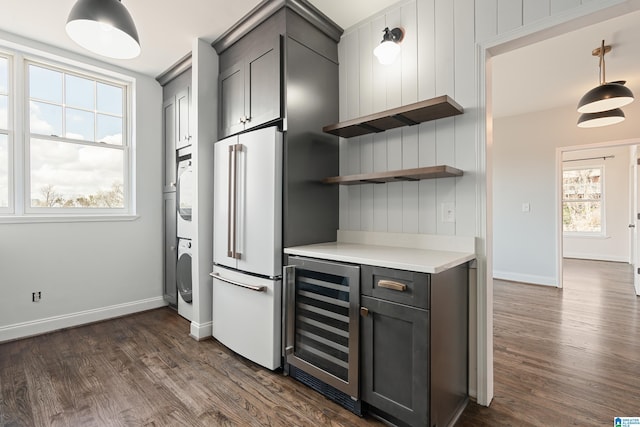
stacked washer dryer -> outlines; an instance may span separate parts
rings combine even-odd
[[[178,296],[178,313],[187,319],[192,320],[193,314],[192,291],[192,240],[193,234],[192,213],[192,209],[194,198],[194,186],[191,153],[178,158],[177,169],[176,201],[177,215],[177,227],[178,247],[177,256],[176,277]],[[177,152],[180,154],[182,150]]]

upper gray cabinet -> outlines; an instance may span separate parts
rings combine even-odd
[[[190,85],[188,85],[182,89],[175,95],[176,111],[176,137],[177,141],[176,146],[176,150],[187,146],[191,144],[190,121]]]
[[[235,134],[245,130],[259,126],[281,118],[280,55],[280,37],[271,37],[271,43],[259,47],[252,50],[239,61],[227,68],[222,70],[219,77],[220,111],[220,138]],[[230,52],[231,56],[236,52]]]

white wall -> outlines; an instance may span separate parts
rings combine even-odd
[[[581,129],[576,126],[577,114],[573,105],[552,110],[494,120],[493,162],[494,184],[493,188],[494,250],[494,276],[498,278],[554,286],[558,285],[556,219],[559,215],[556,206],[556,148],[628,139],[640,136],[637,120],[640,115],[640,103],[636,102],[624,108],[628,120],[619,124],[601,128]],[[628,181],[620,191],[622,197],[628,197]],[[525,202],[530,203],[530,213],[522,212],[522,206]],[[611,231],[617,235],[623,231],[614,226]],[[628,216],[628,207],[623,207],[623,216]],[[624,241],[622,250],[628,250],[628,241]],[[624,160],[624,172],[629,168]],[[623,220],[626,228],[628,218]],[[569,249],[575,248],[571,243]]]
[[[630,222],[630,195],[629,191],[630,181],[630,146],[617,147],[573,151],[564,153],[563,160],[580,159],[595,157],[600,157],[599,159],[564,162],[563,166],[571,168],[576,167],[604,166],[604,204],[605,208],[603,222],[606,233],[604,237],[586,237],[564,236],[563,241],[563,257],[620,262],[630,262],[630,230],[628,226]],[[601,159],[607,156],[614,156],[613,158]]]
[[[16,338],[165,305],[162,296],[162,218],[161,171],[162,167],[161,120],[162,93],[159,84],[151,77],[139,75],[51,47],[2,33],[2,38],[77,61],[84,62],[136,77],[136,96],[134,101],[136,118],[135,138],[136,190],[137,219],[130,221],[31,223],[0,223],[0,341]],[[31,301],[32,291],[42,291],[42,300],[36,304]]]

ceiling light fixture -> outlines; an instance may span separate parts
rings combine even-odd
[[[379,62],[384,65],[388,65],[394,62],[401,49],[399,43],[404,39],[404,30],[397,27],[391,30],[387,27],[383,30],[384,34],[381,43],[374,49],[373,53],[377,57]]]
[[[592,56],[599,56],[599,66],[600,70],[599,77],[599,85],[586,93],[580,100],[578,104],[578,112],[583,113],[593,113],[607,111],[613,111],[632,102],[634,97],[630,89],[625,86],[626,81],[618,81],[607,83],[605,75],[605,62],[604,57],[606,53],[611,51],[611,45],[606,46],[603,39],[601,47],[597,48],[592,51]]]
[[[97,54],[116,59],[130,59],[139,55],[141,50],[137,31],[132,18],[125,6],[118,0],[78,0],[71,10],[66,25],[66,30],[71,39],[81,46]]]
[[[583,128],[600,127],[615,124],[624,121],[625,117],[624,112],[619,108],[593,113],[584,113],[580,115],[577,124],[578,127]]]

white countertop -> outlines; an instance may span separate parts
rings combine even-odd
[[[304,256],[329,260],[377,266],[435,274],[475,259],[475,254],[471,252],[445,251],[430,249],[418,249],[402,247],[340,242],[330,242],[285,248],[284,252],[287,254]]]

